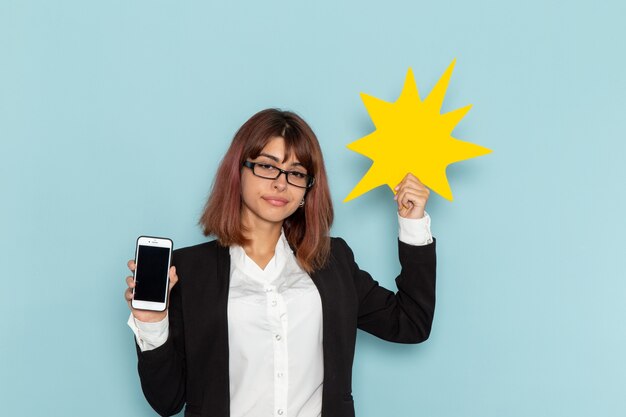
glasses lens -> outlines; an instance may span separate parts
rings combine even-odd
[[[296,172],[290,172],[288,176],[288,182],[292,184],[293,185],[300,187],[307,187],[309,182],[308,177],[307,175],[302,173]]]
[[[258,176],[272,179],[276,178],[279,173],[279,172],[275,167],[271,165],[261,164],[257,164],[253,166],[253,173]]]

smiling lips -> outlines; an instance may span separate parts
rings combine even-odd
[[[285,199],[280,197],[267,196],[261,197],[270,204],[277,207],[281,207],[285,206],[288,202],[289,201]]]

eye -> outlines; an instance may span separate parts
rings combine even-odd
[[[258,164],[256,165],[265,170],[272,171],[270,170],[274,170],[277,168],[274,166],[269,164],[257,163]]]
[[[307,174],[300,172],[296,171],[292,171],[288,173],[293,176],[295,178],[302,179],[306,178]]]

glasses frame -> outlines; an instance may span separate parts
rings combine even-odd
[[[315,177],[311,176],[311,175],[293,171],[287,171],[279,168],[272,164],[266,163],[260,163],[248,161],[243,161],[242,165],[250,169],[254,175],[260,178],[275,180],[279,178],[281,174],[285,174],[286,180],[289,184],[299,188],[308,189],[314,185],[315,181]],[[267,177],[259,175],[255,172],[254,167],[257,165],[266,165],[271,166],[279,172],[275,177]],[[305,175],[307,179],[307,185],[303,186],[291,183],[289,175],[293,173],[296,173],[300,175]]]

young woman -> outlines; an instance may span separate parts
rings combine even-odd
[[[429,338],[435,303],[435,244],[430,233],[429,216],[424,212],[430,191],[410,173],[395,187],[400,227],[399,254],[402,270],[397,280],[397,294],[383,288],[356,265],[351,250],[342,239],[329,237],[333,211],[321,150],[316,137],[306,122],[294,113],[271,109],[258,112],[239,129],[217,172],[213,188],[200,221],[206,235],[217,236],[217,240],[175,251],[170,276],[170,305],[165,313],[132,309],[128,323],[135,334],[141,387],[150,405],[162,416],[174,415],[185,406],[185,416],[238,417],[341,417],[355,416],[351,390],[352,367],[357,327],[388,341],[416,344]],[[134,278],[128,277],[125,297],[130,306]],[[132,260],[127,264],[132,272],[135,266]]]

